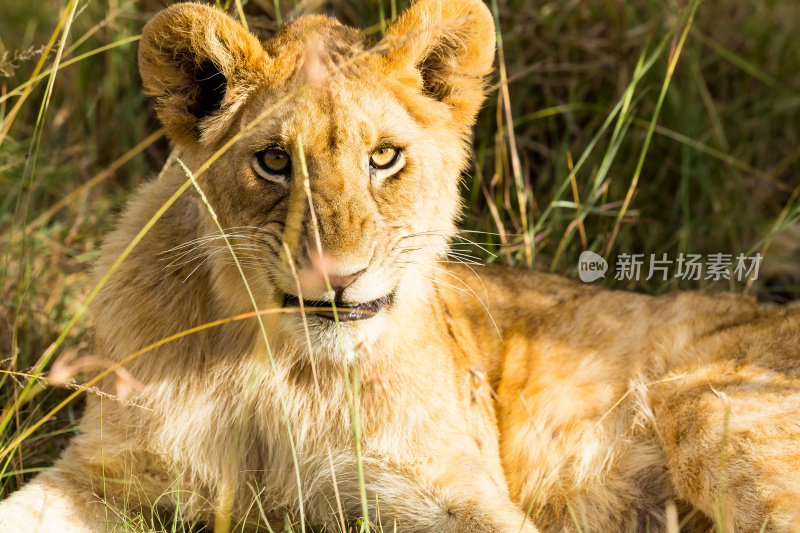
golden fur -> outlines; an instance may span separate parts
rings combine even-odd
[[[0,531],[101,532],[139,514],[149,521],[180,508],[181,516],[223,524],[226,514],[253,525],[259,518],[256,497],[270,519],[299,518],[300,506],[308,523],[336,528],[340,506],[349,520],[362,515],[350,400],[355,394],[364,479],[370,517],[391,532],[664,531],[672,502],[691,531],[707,530],[714,520],[727,531],[788,531],[800,514],[800,311],[761,308],[747,298],[684,293],[658,297],[608,291],[549,275],[490,266],[473,269],[441,263],[459,211],[458,178],[467,161],[469,129],[480,106],[495,50],[492,16],[479,0],[418,0],[376,44],[325,16],[304,16],[263,44],[222,12],[197,4],[178,4],[157,15],[144,29],[139,58],[143,82],[175,146],[163,173],[136,193],[106,245],[98,271],[102,275],[154,214],[188,178],[177,159],[195,172],[228,141],[233,143],[197,180],[233,246],[259,309],[280,309],[286,294],[356,305],[391,295],[391,301],[369,319],[335,323],[318,315],[281,312],[240,320],[202,330],[157,347],[125,365],[144,386],[128,406],[91,396],[77,436],[54,467],[0,504]],[[251,297],[206,205],[191,189],[180,196],[124,261],[94,302],[98,352],[115,362],[177,332],[254,310]],[[254,157],[269,146],[280,146],[292,159],[291,180],[259,175]],[[403,166],[391,174],[368,167],[371,151],[389,145],[402,149]]]

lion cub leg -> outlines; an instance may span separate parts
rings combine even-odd
[[[411,466],[368,457],[364,459],[371,519],[382,525],[382,530],[409,533],[435,532],[440,533],[538,533],[521,509],[511,501],[505,488],[496,484],[487,473],[479,458],[466,454],[450,457],[455,460],[433,461],[427,464]],[[361,512],[361,502],[357,480],[352,475],[352,468],[337,473],[338,490],[347,515],[358,516]],[[320,517],[325,516],[330,519],[331,504],[325,493],[320,493],[317,500],[310,501],[306,509],[316,509]],[[433,452],[432,456],[442,457]]]
[[[707,367],[678,381],[663,384],[652,396],[657,429],[663,443],[671,475],[678,497],[684,499],[713,519],[727,531],[787,531],[800,525],[800,382],[754,363],[731,371],[732,364],[728,362]]]
[[[37,476],[22,488],[0,503],[0,532],[9,533],[104,533],[110,530],[107,518],[107,510],[100,498],[88,491],[82,491],[76,488],[76,483],[56,468]]]

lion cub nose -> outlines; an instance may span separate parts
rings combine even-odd
[[[305,268],[300,269],[300,278],[303,292],[309,295],[319,291],[326,292],[326,278],[333,292],[339,294],[354,283],[369,267],[363,263],[348,263],[338,260],[331,254],[324,251],[320,252],[306,247],[304,252],[309,265]],[[356,271],[361,266],[365,267]]]
[[[329,274],[328,277],[331,287],[335,292],[339,292],[350,286],[353,282],[365,272],[366,268],[354,273],[347,275],[337,275]]]

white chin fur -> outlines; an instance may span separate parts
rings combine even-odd
[[[321,318],[314,315],[308,315],[304,324],[302,317],[298,314],[286,316],[281,322],[283,332],[292,336],[300,346],[307,347],[310,340],[312,357],[317,360],[328,359],[338,362],[345,362],[350,363],[359,358],[361,351],[370,349],[383,335],[390,323],[389,315],[392,310],[384,309],[373,317],[361,320],[336,322],[326,318]],[[308,354],[307,348],[303,353]]]

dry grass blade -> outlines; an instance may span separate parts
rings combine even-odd
[[[177,159],[178,163],[191,182],[200,196],[203,203],[216,224],[235,263],[240,276],[245,285],[249,298],[255,313],[273,374],[276,378],[276,385],[282,409],[296,477],[300,517],[301,521],[301,531],[305,532],[304,500],[302,490],[302,482],[294,437],[290,422],[288,407],[282,383],[277,379],[278,373],[267,331],[259,311],[259,307],[236,253],[219,221],[218,217],[191,171],[181,160]],[[223,533],[228,533],[231,521],[231,513],[235,496],[235,484],[233,480],[238,473],[237,459],[242,455],[243,450],[233,450],[232,457],[233,464],[230,477],[221,489],[215,515],[214,530]],[[257,377],[254,370],[254,374],[251,378],[249,393],[257,393],[255,385]],[[254,405],[254,401],[244,401],[245,408],[250,408]],[[238,419],[242,421],[249,420],[251,416],[243,416]],[[244,433],[244,427],[239,430],[240,435]]]
[[[689,15],[681,35],[671,50],[668,62],[667,70],[650,124],[631,183],[622,206],[617,217],[614,228],[608,240],[605,253],[609,253],[613,246],[621,224],[638,184],[644,163],[664,101],[678,61],[680,57],[687,37],[693,23],[696,12],[702,0],[694,0],[691,6]]]
[[[67,67],[81,62],[95,55],[139,41],[142,35],[135,35],[100,47],[59,63],[57,69],[59,71]],[[20,101],[24,98],[27,93],[34,88],[38,82],[46,78],[52,74],[54,69],[50,68],[38,74],[34,74],[26,81],[10,91],[0,96],[0,104],[15,96],[20,96]]]
[[[69,19],[69,14],[74,11],[77,0],[70,0],[49,40],[31,76],[31,79],[36,78],[43,67],[56,40],[62,29]],[[27,98],[32,93],[32,83],[24,91],[9,113],[3,119],[0,129],[0,145],[1,147],[14,121]]]
[[[492,9],[495,20],[497,45],[499,61],[500,83],[500,92],[505,116],[506,126],[505,130],[508,136],[508,146],[510,153],[512,171],[516,186],[517,200],[523,235],[525,263],[530,269],[534,263],[534,249],[529,228],[528,197],[531,191],[526,186],[522,175],[522,171],[514,129],[514,121],[511,109],[511,100],[509,94],[501,27],[497,0],[492,0]]]
[[[250,312],[214,321],[179,332],[153,343],[109,366],[101,372],[91,378],[78,389],[56,405],[38,420],[19,434],[0,449],[0,461],[5,458],[16,449],[26,439],[57,413],[85,391],[89,391],[96,384],[105,377],[123,367],[127,364],[150,351],[191,334],[239,320],[251,319],[261,315],[296,311],[289,309],[268,309],[255,312]],[[41,374],[28,374],[31,384],[41,378]]]
[[[40,227],[48,223],[54,215],[64,208],[70,205],[91,189],[110,177],[119,169],[144,150],[164,136],[164,128],[159,128],[103,170],[72,191],[26,225],[24,232],[18,232],[12,235],[9,244],[13,245],[20,241],[23,235],[28,235]]]

